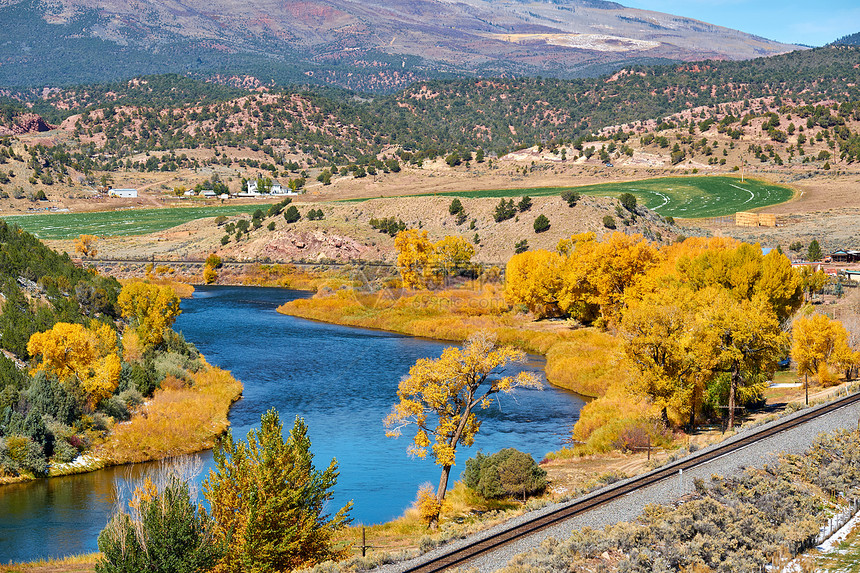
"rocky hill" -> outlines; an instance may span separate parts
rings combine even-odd
[[[541,0],[536,2],[475,0],[452,2],[445,0],[262,0],[252,3],[229,0],[182,0],[171,2],[163,0],[60,0],[49,2],[6,0],[0,3],[0,33],[11,40],[0,45],[0,85],[75,83],[140,74],[188,71],[251,72],[274,81],[312,81],[375,91],[393,90],[419,79],[444,75],[498,75],[505,74],[578,77],[607,72],[632,63],[712,59],[746,59],[791,51],[799,48],[687,18],[629,8],[613,2],[590,0]]]

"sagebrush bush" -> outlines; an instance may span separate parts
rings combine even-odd
[[[467,460],[463,480],[466,486],[486,498],[494,498],[516,496],[525,499],[527,495],[542,493],[547,486],[546,471],[539,467],[531,455],[519,451],[513,448],[507,448],[488,456],[478,452],[476,456]]]

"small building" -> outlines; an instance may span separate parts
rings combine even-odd
[[[832,262],[837,263],[851,263],[860,262],[860,251],[854,250],[837,250],[829,255]]]
[[[284,189],[281,185],[281,184],[277,182],[273,182],[271,188],[270,193],[274,195],[279,195],[284,194]]]
[[[197,193],[193,190],[186,190],[183,195],[187,197],[196,196]]]
[[[230,197],[228,193],[223,193],[219,195],[219,197],[222,201],[225,200],[229,199],[229,197]]]
[[[107,194],[112,197],[127,198],[138,198],[138,193],[137,189],[110,189]]]
[[[207,198],[216,198],[216,193],[212,190],[204,190],[200,192],[200,196]]]
[[[251,196],[257,195],[259,193],[258,189],[258,185],[256,180],[247,180],[247,193]]]

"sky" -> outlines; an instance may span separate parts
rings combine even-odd
[[[622,5],[688,17],[783,42],[819,46],[829,43],[840,37],[860,31],[860,0],[616,0]]]

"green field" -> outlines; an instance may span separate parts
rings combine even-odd
[[[201,218],[249,213],[261,208],[264,212],[269,208],[269,204],[254,204],[252,205],[225,205],[209,207],[185,207],[154,209],[131,209],[118,211],[75,213],[63,213],[28,215],[2,216],[5,221],[15,224],[42,240],[73,239],[84,233],[101,236],[125,236],[145,234],[160,231]]]
[[[601,184],[575,187],[551,187],[453,192],[440,193],[444,195],[475,198],[482,197],[507,197],[556,195],[568,189],[573,189],[585,195],[616,197],[622,193],[628,192],[636,195],[640,203],[664,216],[688,218],[718,217],[784,202],[793,197],[793,191],[786,187],[769,184],[758,180],[746,179],[742,184],[739,178],[716,176],[712,177],[675,177],[648,179],[639,181]]]

